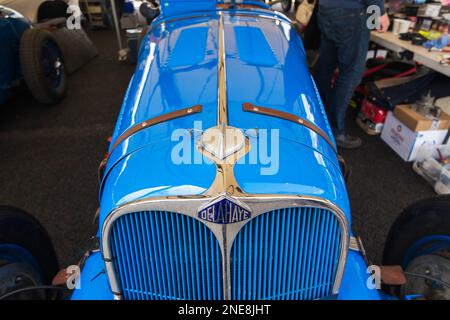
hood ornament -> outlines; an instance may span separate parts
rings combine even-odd
[[[208,129],[201,135],[200,142],[203,149],[221,161],[231,155],[236,153],[245,147],[246,142],[246,138],[242,130],[237,128],[236,128],[223,125],[214,127]]]

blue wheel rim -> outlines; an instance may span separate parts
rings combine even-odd
[[[439,251],[446,249],[450,249],[450,236],[446,235],[434,235],[432,236],[422,237],[407,249],[402,261],[402,268],[406,269],[410,262],[415,258],[419,256],[426,255]]]
[[[42,274],[42,270],[39,265],[39,264],[32,254],[26,249],[21,246],[14,244],[0,244],[0,261],[5,261],[9,263],[24,263],[28,264],[37,270]]]

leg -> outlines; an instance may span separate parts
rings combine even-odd
[[[331,127],[334,129],[335,125],[335,117],[334,108],[330,106],[331,82],[333,73],[337,66],[337,49],[332,40],[330,33],[335,31],[331,28],[327,17],[321,15],[321,10],[318,11],[318,21],[321,32],[321,40],[319,52],[319,58],[315,67],[315,80],[329,119]]]
[[[331,82],[334,71],[337,66],[337,51],[332,42],[322,35],[320,49],[319,53],[320,55],[316,65],[315,79],[317,86],[328,116],[330,120],[333,129],[336,125],[334,120],[335,116],[334,108],[331,107]]]
[[[345,119],[346,111],[354,90],[361,80],[362,75],[364,70],[369,41],[370,34],[365,24],[365,15],[361,15],[347,22],[353,24],[347,32],[352,35],[348,37],[343,34],[341,41],[337,43],[339,73],[331,93],[332,105],[335,111],[336,118],[335,119],[336,123],[335,132],[336,135],[341,135],[345,133]]]

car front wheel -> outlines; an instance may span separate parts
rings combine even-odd
[[[53,246],[47,233],[38,221],[33,217],[27,213],[19,209],[7,206],[0,206],[0,300],[7,299],[44,299],[54,295],[54,290],[50,291],[49,289],[54,289],[50,286],[53,276],[58,272],[58,264],[55,252]]]
[[[401,265],[407,278],[407,283],[399,287],[389,287],[390,292],[402,298],[412,298],[437,300],[443,299],[450,300],[450,196],[446,195],[420,201],[405,209],[392,226],[385,245],[383,260],[383,265]]]
[[[21,69],[26,83],[28,87],[35,99],[44,104],[53,104],[59,101],[65,96],[67,84],[65,67],[62,53],[55,39],[49,30],[33,28],[25,31],[21,37],[20,52]]]

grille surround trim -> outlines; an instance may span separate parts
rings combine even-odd
[[[342,239],[340,245],[340,252],[339,261],[332,292],[337,294],[341,284],[350,241],[350,235],[347,218],[343,211],[331,201],[319,197],[286,195],[249,195],[233,197],[251,207],[253,215],[251,219],[237,223],[222,225],[201,220],[197,216],[197,209],[213,201],[216,197],[202,195],[198,196],[179,196],[151,198],[126,203],[118,207],[109,214],[102,227],[101,246],[102,255],[104,260],[109,281],[115,299],[120,300],[122,299],[118,277],[114,269],[111,246],[109,241],[113,224],[120,217],[129,213],[147,211],[168,211],[189,216],[199,221],[207,226],[218,240],[222,256],[224,300],[231,300],[231,249],[237,235],[242,228],[256,217],[269,211],[291,207],[305,207],[325,209],[336,215],[341,231]]]

